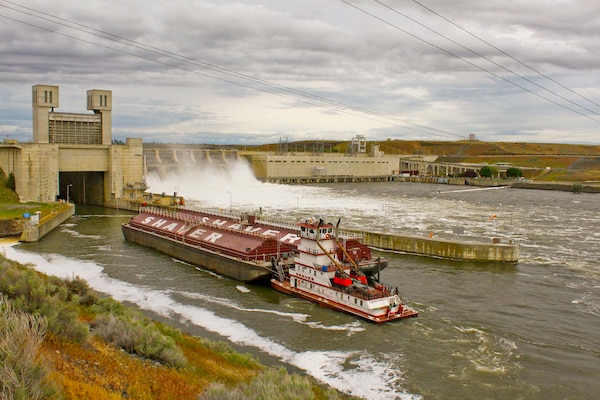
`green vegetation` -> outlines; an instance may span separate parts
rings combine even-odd
[[[50,398],[56,394],[56,389],[53,385],[49,375],[49,369],[43,359],[39,356],[38,351],[45,335],[47,325],[45,318],[15,309],[11,302],[0,296],[0,399],[28,399],[33,400]]]
[[[17,194],[13,191],[15,190],[10,189],[3,185],[1,185],[0,188],[0,203],[19,203],[19,199]]]
[[[14,191],[16,187],[15,178],[14,174],[11,172],[6,179],[5,186],[7,188],[13,191]]]
[[[66,282],[58,278],[52,277],[43,277],[30,268],[22,267],[9,262],[2,262],[0,266],[0,292],[11,300],[16,309],[44,318],[49,331],[75,342],[84,343],[88,337],[89,327],[78,319],[79,315],[78,308],[81,297],[72,292]]]
[[[0,167],[0,203],[19,203],[19,198],[15,191],[15,179],[12,173],[7,177],[4,171]]]
[[[41,217],[51,214],[53,210],[57,210],[63,207],[64,205],[60,203],[20,203],[18,201],[7,201],[5,202],[0,199],[0,219],[9,219],[22,218],[24,213],[28,213],[32,214],[37,211],[41,211]]]
[[[321,387],[305,377],[287,374],[284,369],[275,370],[261,365],[251,355],[238,353],[226,344],[189,336],[172,327],[150,320],[140,312],[98,294],[79,278],[65,280],[40,274],[28,267],[7,259],[0,255],[0,398],[5,399],[169,399],[177,400],[252,399],[337,399],[341,396],[335,391]]]
[[[481,177],[488,178],[493,178],[491,177],[497,176],[498,172],[497,168],[490,166],[484,166],[480,169],[479,173]]]
[[[519,168],[513,167],[509,167],[508,169],[507,167],[506,174],[507,178],[519,178],[523,176],[523,171]]]
[[[288,375],[285,369],[274,370],[270,369],[250,382],[233,389],[219,383],[213,384],[200,396],[199,400],[242,400],[265,399],[279,399],[283,400],[306,399],[314,398],[311,385],[307,380],[295,375]]]
[[[105,341],[114,345],[132,354],[158,361],[164,364],[176,367],[184,367],[187,361],[181,350],[177,346],[173,338],[162,333],[158,326],[143,316],[138,312],[132,309],[121,306],[122,307],[109,307],[110,314],[102,313],[91,323],[96,335]]]

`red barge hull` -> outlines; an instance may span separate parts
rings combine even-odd
[[[204,268],[213,272],[231,277],[238,280],[247,282],[265,280],[269,278],[272,274],[269,264],[264,263],[260,264],[242,261],[238,258],[225,255],[208,249],[174,240],[157,234],[153,232],[145,231],[127,224],[123,224],[121,229],[126,240],[151,248],[178,259]]]
[[[291,286],[289,280],[284,281],[282,282],[276,279],[271,279],[271,285],[274,289],[283,293],[299,297],[326,307],[352,315],[360,317],[376,324],[414,317],[418,317],[418,312],[409,308],[403,308],[402,312],[391,315],[374,316],[359,310],[317,295]]]

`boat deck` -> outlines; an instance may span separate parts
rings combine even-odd
[[[277,279],[271,279],[271,286],[275,289],[283,293],[297,296],[335,310],[340,311],[363,318],[371,322],[377,323],[377,324],[396,320],[409,318],[418,316],[418,312],[404,305],[403,306],[402,312],[391,315],[388,315],[375,317],[364,312],[330,300],[316,294],[311,293],[291,286],[289,280],[281,281]]]

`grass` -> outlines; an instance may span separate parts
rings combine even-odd
[[[204,400],[225,399],[337,399],[349,397],[319,385],[306,377],[288,374],[284,369],[274,369],[261,365],[252,355],[236,353],[229,345],[188,335],[170,326],[150,320],[137,310],[125,306],[92,290],[85,281],[78,278],[64,280],[43,275],[28,267],[0,256],[0,398],[5,399],[143,399]]]
[[[61,203],[22,203],[14,202],[4,203],[0,201],[0,219],[10,219],[23,218],[23,213],[28,213],[32,215],[37,211],[41,211],[41,217],[49,215],[55,210],[62,208],[65,205]]]
[[[37,203],[33,202],[27,203],[20,203],[17,193],[13,190],[5,186],[7,178],[5,173],[0,168],[0,219],[12,219],[23,218],[24,213],[34,214],[37,210],[41,212],[41,218],[64,206],[64,204],[58,203]]]

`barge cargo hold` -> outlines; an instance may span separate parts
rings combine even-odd
[[[178,212],[155,208],[146,208],[128,222],[122,225],[122,231],[125,239],[157,250],[173,257],[205,268],[211,271],[231,277],[241,281],[252,281],[268,279],[272,273],[271,267],[273,258],[289,259],[293,251],[293,247],[278,242],[276,238],[262,234],[237,231],[226,227],[207,224]]]

